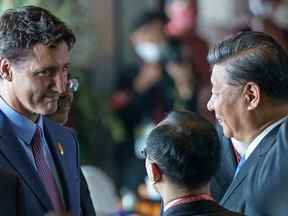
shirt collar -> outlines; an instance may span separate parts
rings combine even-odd
[[[246,152],[244,156],[246,161],[248,158],[256,148],[260,142],[264,139],[265,136],[277,126],[283,122],[287,117],[288,116],[286,116],[282,118],[269,126],[264,130],[252,141],[248,147]]]
[[[37,126],[39,126],[43,133],[43,119],[40,115],[40,117],[37,121],[37,123],[35,123],[29,119],[22,115],[16,111],[11,107],[0,97],[0,108],[4,114],[11,122],[12,128],[13,128],[15,132],[17,137],[24,141],[26,144],[30,144],[35,132]]]

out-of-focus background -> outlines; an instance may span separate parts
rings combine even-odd
[[[75,33],[77,38],[77,42],[71,53],[72,74],[80,80],[80,90],[76,93],[68,125],[76,130],[79,138],[81,153],[81,162],[92,194],[96,194],[95,209],[104,215],[119,208],[122,203],[123,210],[139,212],[143,215],[157,215],[159,210],[158,202],[160,198],[151,188],[145,179],[145,164],[141,154],[141,149],[145,143],[145,134],[168,112],[174,108],[184,107],[199,112],[212,121],[213,117],[205,109],[205,104],[209,96],[210,89],[209,82],[210,69],[206,61],[207,49],[220,40],[238,31],[250,29],[267,32],[277,38],[282,45],[288,47],[288,0],[198,0],[130,0],[0,0],[0,11],[25,5],[37,5],[48,9],[68,23]],[[151,209],[147,214],[146,209]]]

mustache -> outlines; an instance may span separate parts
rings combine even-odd
[[[50,91],[46,93],[45,96],[48,97],[58,97],[62,96],[58,93],[53,91]]]
[[[68,95],[66,96],[60,96],[58,100],[58,106],[59,108],[69,106],[71,106],[72,102],[72,98]]]

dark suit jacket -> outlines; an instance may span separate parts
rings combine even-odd
[[[0,169],[0,215],[5,215],[14,216],[18,215],[16,206],[19,204],[18,198],[18,192],[19,180],[16,174],[8,170],[1,168]]]
[[[202,201],[197,201],[184,204],[172,207],[168,209],[164,212],[163,216],[188,216],[192,215],[203,216],[239,216],[243,214],[241,214],[235,213],[227,210],[222,207],[215,202],[213,201],[204,200]]]
[[[235,154],[231,140],[224,136],[222,127],[221,127],[217,125],[216,129],[217,129],[221,150],[221,161],[220,166],[214,177],[212,179],[210,185],[210,190],[213,197],[217,202],[221,202],[220,201],[231,183],[233,179],[237,166],[236,158]]]
[[[46,191],[36,171],[21,145],[18,141],[13,130],[10,125],[10,122],[0,110],[0,167],[9,170],[17,175],[19,179],[19,205],[17,211],[22,216],[41,216],[53,209],[52,204]],[[72,216],[80,216],[80,179],[79,174],[80,169],[78,155],[78,143],[71,131],[64,128],[44,117],[43,121],[46,139],[48,144],[58,172],[63,192],[66,209],[69,210]],[[59,144],[63,144],[64,154],[61,155],[58,148]]]
[[[81,204],[82,216],[96,216],[96,213],[90,196],[90,192],[85,178],[82,171],[80,173],[80,190]]]
[[[288,135],[288,121],[287,118],[284,122],[272,130],[259,144],[243,165],[237,175],[233,180],[227,191],[221,201],[221,204],[225,207],[232,210],[243,212],[247,215],[256,216],[287,216],[288,214]]]

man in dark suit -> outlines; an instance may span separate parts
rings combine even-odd
[[[18,188],[19,182],[18,178],[16,174],[8,170],[1,168],[0,169],[0,205],[1,213],[2,215],[17,216],[17,211],[16,206],[19,204],[18,199]]]
[[[222,205],[231,210],[242,212],[248,215],[258,216],[267,215],[287,215],[288,209],[288,183],[288,167],[287,156],[288,152],[287,137],[288,131],[287,127],[288,99],[288,52],[282,47],[270,36],[262,32],[245,31],[231,37],[219,43],[209,52],[208,59],[213,66],[211,81],[213,86],[212,95],[207,105],[208,109],[215,112],[216,118],[223,128],[224,135],[229,138],[234,138],[245,144],[247,148],[237,167],[233,180],[221,201]]]
[[[58,123],[63,126],[67,123],[69,119],[69,115],[72,104],[74,97],[74,93],[78,90],[79,84],[78,80],[74,78],[69,77],[66,91],[61,94],[58,100],[58,106],[56,112],[55,112],[51,114],[47,115],[48,118]],[[80,194],[81,206],[82,216],[95,216],[96,214],[91,198],[89,189],[86,180],[82,171],[80,169]],[[74,129],[71,129],[71,132],[74,133]]]
[[[43,116],[56,111],[59,97],[66,90],[69,72],[69,52],[75,41],[75,37],[71,30],[61,21],[45,9],[33,6],[26,6],[21,8],[8,10],[0,17],[0,74],[1,78],[0,99],[0,166],[17,174],[19,181],[19,191],[21,203],[16,211],[23,216],[37,215],[41,216],[50,211],[61,212],[69,212],[73,216],[80,216],[80,170],[78,154],[78,143],[76,137],[68,130]]]
[[[219,165],[220,160],[219,143],[217,139],[217,134],[212,124],[196,114],[186,111],[176,111],[171,113],[152,130],[148,137],[145,150],[146,162],[146,168],[148,176],[154,187],[160,194],[163,201],[163,216],[188,215],[212,215],[216,216],[241,215],[243,214],[234,213],[225,209],[216,203],[211,196],[209,190],[209,182],[216,171]]]
[[[219,168],[216,172],[216,173],[213,177],[210,184],[210,190],[213,198],[219,203],[231,183],[233,179],[239,159],[238,161],[237,157],[238,159],[236,151],[233,146],[231,139],[226,138],[223,134],[223,132],[222,128],[217,125],[217,130],[220,144],[220,148],[221,160]]]

